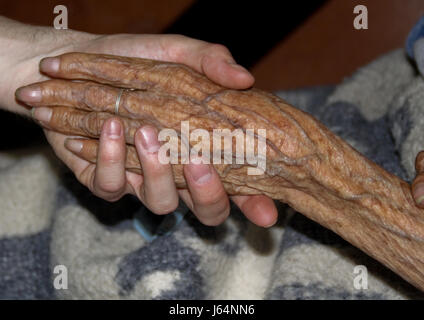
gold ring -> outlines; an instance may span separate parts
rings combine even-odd
[[[118,115],[120,103],[122,95],[125,90],[126,89],[121,89],[119,93],[118,94],[115,104],[115,110],[114,110],[116,115]]]

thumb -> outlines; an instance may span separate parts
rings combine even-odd
[[[211,80],[225,87],[236,89],[245,89],[251,87],[254,82],[254,78],[247,69],[236,63],[230,52],[225,46],[218,44],[214,44],[203,41],[190,38],[184,36],[174,35],[173,41],[170,42],[169,50],[173,53],[170,58],[175,62],[187,65],[204,74]]]

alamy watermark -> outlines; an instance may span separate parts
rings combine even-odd
[[[56,7],[55,5],[53,12],[55,14],[59,14],[54,18],[53,22],[53,25],[55,29],[68,29],[68,10],[66,6],[62,5],[57,5]]]
[[[212,136],[208,130],[202,129],[197,129],[190,131],[189,121],[182,121],[180,127],[180,135],[175,129],[163,129],[159,132],[158,141],[166,142],[159,148],[158,155],[159,162],[163,164],[187,164],[190,162],[194,163],[215,164],[249,164],[247,175],[259,175],[264,173],[266,169],[266,129],[236,129],[232,130],[228,129],[212,129]]]
[[[353,21],[353,25],[356,30],[367,29],[368,29],[368,10],[366,6],[364,5],[358,5],[354,7],[353,13],[356,14],[356,15]]]
[[[68,289],[68,271],[66,266],[64,265],[56,265],[53,270],[53,272],[55,275],[53,281],[53,287],[57,290],[64,290]]]
[[[368,288],[368,271],[366,266],[362,265],[357,265],[354,267],[353,274],[355,275],[353,281],[353,285],[356,290],[367,290]]]

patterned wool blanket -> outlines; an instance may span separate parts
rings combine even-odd
[[[128,196],[115,203],[109,203],[95,197],[55,158],[48,146],[0,153],[0,298],[37,299],[74,299],[341,299],[399,299],[422,298],[424,295],[380,264],[333,233],[282,204],[279,205],[279,223],[270,229],[259,228],[247,221],[235,206],[228,221],[218,227],[204,227],[189,213],[173,231],[148,243],[135,229],[132,219],[135,214],[142,212],[143,207],[135,198]],[[414,160],[417,152],[424,149],[424,80],[416,71],[414,63],[407,58],[403,50],[397,50],[384,56],[361,69],[339,86],[314,88],[279,93],[290,103],[311,113],[363,154],[396,175],[410,181],[414,176]],[[367,288],[355,286],[355,268],[359,264],[367,269]],[[57,289],[57,277],[66,275],[67,281],[62,278]]]

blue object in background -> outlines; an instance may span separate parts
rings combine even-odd
[[[141,235],[145,239],[150,242],[160,236],[168,234],[176,229],[176,228],[183,219],[185,215],[190,209],[180,200],[178,208],[173,212],[169,214],[165,215],[157,215],[148,210],[145,206],[142,206],[139,211],[135,214],[133,222],[135,228]]]
[[[414,59],[415,57],[414,50],[414,46],[417,40],[424,37],[424,16],[420,18],[420,19],[410,32],[407,39],[406,44],[406,50],[409,57]]]
[[[415,60],[418,69],[420,73],[424,76],[424,15],[413,28],[410,33],[407,39],[406,44],[406,50],[409,57]]]

